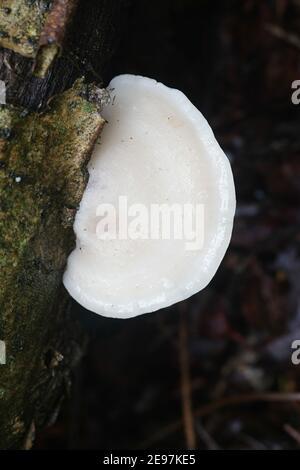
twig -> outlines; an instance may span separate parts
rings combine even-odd
[[[187,449],[196,449],[196,438],[192,408],[191,387],[189,364],[188,343],[188,334],[186,317],[187,313],[185,303],[181,303],[179,307],[180,314],[179,333],[179,358],[181,382],[181,388],[182,408],[184,428],[186,440]]]
[[[230,397],[225,397],[215,402],[202,406],[195,410],[194,417],[203,417],[228,406],[234,406],[243,404],[247,404],[255,402],[300,402],[300,393],[265,392],[265,393],[242,394]],[[182,423],[180,419],[162,429],[157,433],[153,435],[146,441],[141,446],[142,449],[147,448],[164,439],[181,429]]]
[[[299,447],[300,447],[300,432],[290,425],[289,424],[285,424],[284,426],[284,430],[295,440]]]
[[[240,440],[250,448],[250,450],[267,450],[266,446],[262,443],[256,439],[249,435],[244,433],[240,433],[239,438]]]
[[[220,448],[213,438],[212,437],[202,425],[200,422],[197,422],[196,425],[196,429],[198,433],[200,438],[206,446],[208,450],[219,450]]]
[[[273,24],[267,24],[265,27],[266,31],[268,32],[279,39],[281,39],[287,43],[295,47],[300,50],[300,38],[296,34],[287,32],[278,26]]]

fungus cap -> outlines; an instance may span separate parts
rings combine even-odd
[[[89,310],[108,317],[127,318],[163,308],[189,297],[204,288],[213,277],[227,249],[231,236],[235,206],[235,192],[231,168],[228,159],[217,142],[207,121],[182,92],[168,87],[151,79],[132,75],[122,75],[113,79],[110,86],[112,100],[102,113],[107,123],[95,148],[89,166],[89,181],[75,219],[76,248],[69,257],[64,279],[64,285],[74,299]]]

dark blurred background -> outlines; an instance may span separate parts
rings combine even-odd
[[[208,0],[136,0],[130,2],[123,19],[123,30],[119,47],[106,73],[106,82],[119,73],[130,73],[148,76],[183,91],[208,119],[231,162],[235,179],[238,203],[232,242],[217,275],[206,289],[185,302],[159,312],[124,321],[103,318],[84,310],[74,303],[74,313],[90,337],[86,355],[75,374],[72,392],[64,404],[56,423],[39,435],[35,447],[41,449],[118,449],[185,448],[193,446],[202,449],[291,449],[300,447],[300,365],[292,365],[292,341],[300,338],[299,278],[300,274],[299,242],[300,162],[300,107],[291,103],[291,83],[300,77],[300,0],[245,0],[220,2]]]

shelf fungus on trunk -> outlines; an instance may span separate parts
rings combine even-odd
[[[187,298],[204,288],[213,277],[227,249],[231,236],[235,206],[235,191],[231,168],[227,158],[218,144],[210,127],[204,117],[181,92],[150,79],[131,75],[121,75],[112,80],[110,86],[112,98],[111,103],[102,111],[107,123],[89,164],[89,181],[75,219],[74,227],[77,238],[76,248],[70,256],[64,278],[65,287],[78,302],[91,311],[108,317],[127,318],[157,310]]]
[[[78,0],[14,0],[1,0],[0,5],[0,46],[11,50],[28,58],[35,59],[35,75],[42,78],[46,75],[47,71],[54,59],[58,54],[63,43],[67,27],[73,15]]]
[[[73,88],[54,98],[45,112],[40,114],[34,113],[8,105],[0,105],[0,339],[5,345],[6,358],[2,358],[0,369],[0,448],[20,448],[29,431],[45,424],[49,419],[47,412],[55,413],[73,363],[76,359],[79,345],[61,293],[61,281],[67,258],[74,243],[72,226],[76,209],[81,199],[87,179],[86,164],[94,144],[104,124],[99,112],[101,105],[101,91],[78,80]]]

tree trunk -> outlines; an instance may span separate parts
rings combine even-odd
[[[115,46],[125,0],[82,0],[78,2],[63,0],[32,2],[25,0],[0,0],[1,12],[0,44],[15,50],[0,49],[0,80],[6,81],[7,105],[0,106],[0,350],[0,383],[0,445],[1,449],[30,447],[36,430],[50,422],[55,418],[64,393],[69,388],[71,372],[81,355],[83,338],[79,328],[71,317],[68,296],[60,283],[67,257],[74,243],[72,226],[76,210],[86,183],[86,164],[95,141],[100,133],[104,123],[100,115],[101,106],[105,95],[97,86],[85,84],[81,77],[85,76],[87,82],[95,81],[100,85],[103,71]],[[13,5],[33,4],[35,8],[43,8],[42,12],[34,10],[39,22],[35,30],[35,40],[28,43],[27,30],[12,31],[12,24],[16,28],[17,21],[5,18],[18,10],[9,7]],[[21,29],[29,12],[18,9]],[[65,18],[64,24],[57,28],[56,8],[60,8],[58,18]]]

